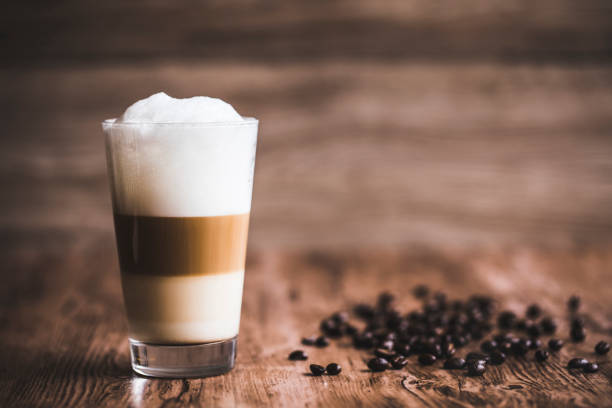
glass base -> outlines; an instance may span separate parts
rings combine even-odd
[[[219,375],[230,371],[234,366],[237,347],[237,336],[231,339],[210,343],[191,345],[165,345],[149,344],[129,339],[132,367],[134,371],[145,376],[169,378],[203,377]]]

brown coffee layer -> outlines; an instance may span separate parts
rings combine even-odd
[[[121,273],[170,276],[217,274],[244,269],[246,253],[249,217],[247,213],[234,215],[203,217],[167,217],[139,216],[115,214],[114,220]]]

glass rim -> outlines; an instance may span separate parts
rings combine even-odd
[[[211,127],[236,127],[254,125],[258,124],[258,119],[251,117],[242,117],[243,121],[239,122],[235,121],[187,122],[158,122],[154,121],[142,122],[126,122],[116,123],[117,118],[112,118],[102,121],[102,127],[128,127],[151,126],[166,126],[170,127],[175,126]]]

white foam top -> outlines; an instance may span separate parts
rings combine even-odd
[[[104,122],[111,187],[115,211],[127,215],[167,216],[184,217],[242,214],[250,211],[258,123],[255,119],[243,118],[228,104],[218,99],[202,97],[175,99],[161,93],[135,103],[117,120]]]
[[[117,121],[117,123],[192,123],[215,122],[239,122],[244,120],[238,113],[231,105],[220,99],[203,96],[199,96],[183,99],[170,97],[162,91],[147,98],[140,100],[128,107],[121,117]]]

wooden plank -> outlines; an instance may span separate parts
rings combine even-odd
[[[126,333],[112,236],[107,233],[73,233],[28,236],[2,235],[1,256],[9,268],[1,275],[0,344],[0,402],[4,406],[211,406],[350,406],[444,405],[451,406],[612,406],[610,356],[599,357],[601,372],[589,375],[571,374],[562,366],[577,353],[593,359],[592,346],[600,339],[612,340],[612,306],[609,288],[612,254],[610,246],[578,247],[568,250],[511,247],[483,250],[455,250],[419,246],[401,250],[298,252],[257,251],[249,253],[237,367],[229,374],[208,379],[180,380],[146,379],[130,373]],[[483,378],[473,378],[432,367],[417,366],[414,356],[405,370],[373,374],[365,370],[366,353],[352,350],[343,339],[324,349],[311,349],[309,362],[287,362],[288,353],[299,346],[300,337],[317,331],[318,321],[333,310],[346,309],[356,301],[373,301],[381,290],[391,290],[400,296],[399,307],[406,312],[419,304],[408,292],[415,284],[424,282],[457,298],[477,292],[495,294],[501,306],[522,313],[527,304],[536,301],[560,322],[560,335],[566,338],[565,301],[571,293],[582,294],[589,332],[586,344],[570,344],[544,365],[535,364],[531,357],[513,360],[503,366],[490,368]],[[337,361],[345,368],[341,376],[316,378],[306,375],[307,363]]]

